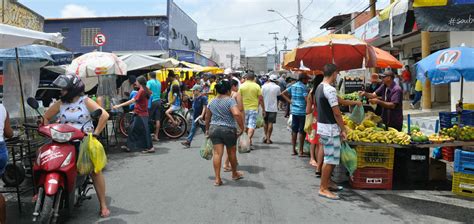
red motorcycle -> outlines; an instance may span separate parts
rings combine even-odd
[[[34,183],[38,193],[33,197],[36,201],[33,213],[33,221],[43,223],[58,223],[59,211],[65,211],[67,217],[72,211],[73,207],[80,206],[83,201],[87,199],[91,199],[91,196],[87,196],[88,191],[92,189],[92,182],[89,175],[82,176],[77,174],[76,163],[77,153],[75,145],[87,135],[84,132],[69,125],[63,124],[50,124],[48,125],[40,125],[38,129],[39,133],[51,139],[51,142],[41,147],[37,150],[37,156],[33,167]],[[33,98],[28,98],[27,103],[41,115],[38,110],[38,102]],[[102,113],[102,110],[98,109],[91,114],[92,119],[98,119]],[[33,128],[34,125],[27,125]]]

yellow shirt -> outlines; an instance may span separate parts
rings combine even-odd
[[[214,83],[211,83],[209,90],[208,97],[208,103],[209,103],[216,97],[217,93],[215,88],[216,84],[216,82],[212,82]]]
[[[419,91],[418,92],[422,91],[423,88],[422,83],[420,80],[417,80],[415,86],[415,91]]]
[[[258,84],[253,81],[247,81],[241,85],[239,89],[239,93],[241,93],[242,98],[245,111],[246,110],[258,110],[259,102],[259,98],[262,94],[261,88]]]

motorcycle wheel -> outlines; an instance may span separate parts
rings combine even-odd
[[[50,196],[46,195],[45,196],[39,219],[39,223],[44,224],[48,224],[52,223],[53,218],[53,214],[54,210],[53,211],[54,203],[54,196]]]
[[[178,121],[179,125],[172,124],[168,117],[165,118],[163,122],[163,126],[162,128],[165,135],[172,139],[176,139],[181,137],[186,133],[187,129],[187,123],[185,118],[181,115],[177,114],[172,114],[173,118]]]
[[[19,164],[7,164],[6,168],[5,166],[5,171],[2,177],[3,182],[9,187],[14,187],[18,186],[24,181],[25,177],[25,170],[23,166]]]
[[[131,122],[133,118],[133,115],[130,113],[125,113],[120,117],[119,124],[119,128],[120,132],[124,137],[128,137],[128,130]]]

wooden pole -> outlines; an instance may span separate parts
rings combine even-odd
[[[423,101],[422,108],[425,109],[430,109],[432,108],[431,97],[431,83],[429,79],[426,79],[422,93],[423,97]],[[421,34],[421,42],[422,54],[422,58],[429,56],[431,52],[430,47],[430,33],[427,31],[422,31]]]
[[[376,0],[370,0],[370,6],[371,4],[370,10],[370,14],[372,18],[376,16]]]

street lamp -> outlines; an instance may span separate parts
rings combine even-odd
[[[302,16],[300,12],[300,1],[298,0],[298,10],[297,21],[297,25],[296,25],[287,18],[284,16],[278,11],[273,9],[269,9],[266,11],[271,12],[272,12],[277,14],[284,19],[289,23],[295,28],[297,29],[298,33],[298,42],[299,44],[303,43],[302,33],[301,22]]]

